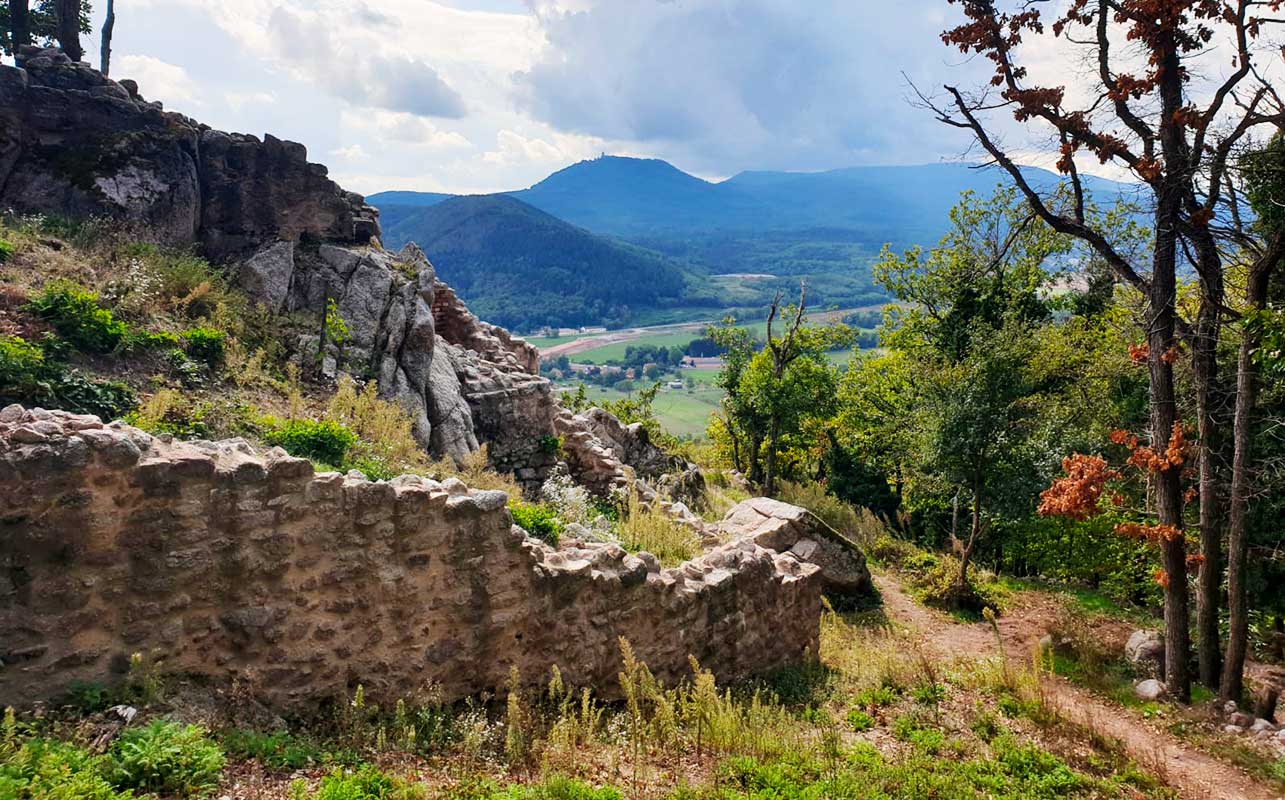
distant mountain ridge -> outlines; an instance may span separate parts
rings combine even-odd
[[[999,168],[949,163],[909,166],[856,167],[811,173],[747,171],[720,182],[709,182],[660,160],[605,156],[564,167],[529,188],[490,196],[512,198],[582,230],[581,234],[620,240],[648,249],[653,269],[666,276],[676,272],[700,275],[750,273],[775,275],[729,295],[723,286],[688,278],[686,291],[669,305],[689,306],[707,313],[712,302],[728,307],[760,304],[778,289],[794,287],[806,277],[815,303],[847,307],[879,303],[886,297],[871,279],[870,265],[886,243],[897,249],[935,244],[949,227],[949,213],[966,190],[985,196],[1009,179]],[[443,216],[429,211],[451,201],[448,194],[400,191],[375,194],[367,200],[380,208],[388,243],[396,246],[413,239],[436,264],[440,257],[434,250]],[[1084,180],[1088,192],[1106,205],[1129,192],[1129,186],[1090,176]],[[1060,176],[1040,168],[1023,168],[1037,190],[1055,188]],[[546,258],[508,234],[502,247],[510,258]],[[498,266],[497,254],[485,240],[476,240],[473,262]],[[464,299],[486,311],[486,298],[460,285]],[[564,291],[570,283],[530,286],[532,290]],[[578,320],[582,310],[598,306],[568,300]],[[649,299],[627,305],[632,314],[647,308]],[[627,322],[612,315],[596,322]],[[452,216],[453,224],[468,224]]]
[[[852,167],[822,172],[746,171],[720,182],[710,182],[684,172],[663,160],[605,156],[564,167],[527,189],[505,192],[543,211],[598,234],[649,239],[661,234],[836,229],[867,232],[871,241],[933,244],[947,226],[947,214],[965,190],[987,194],[1008,179],[998,168],[952,163],[905,166]],[[440,202],[449,195],[399,191],[377,193],[367,199],[387,214],[386,207],[426,206]],[[1126,185],[1087,175],[1084,182],[1091,195],[1110,197],[1127,192]],[[1060,177],[1044,169],[1023,168],[1033,185],[1042,190],[1054,187]]]

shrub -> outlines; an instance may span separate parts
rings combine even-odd
[[[112,696],[107,687],[102,684],[94,682],[74,681],[68,687],[65,694],[66,703],[74,708],[82,714],[91,714],[99,712],[107,708],[112,703]]]
[[[846,718],[849,725],[854,731],[859,732],[865,731],[874,727],[875,721],[871,715],[864,711],[858,708],[853,708],[849,710]]]
[[[877,562],[894,567],[899,567],[910,557],[921,551],[913,544],[886,534],[875,539],[868,549],[869,556]]]
[[[919,750],[928,754],[937,754],[945,744],[945,737],[942,731],[935,728],[923,726],[920,721],[913,715],[904,715],[897,718],[893,724],[893,732],[897,739],[911,743]]]
[[[125,418],[127,423],[155,435],[168,434],[182,438],[208,438],[210,431],[204,420],[204,414],[202,409],[193,405],[188,397],[173,389],[161,389],[142,403],[140,407]]]
[[[323,754],[317,747],[284,731],[265,734],[252,731],[232,730],[223,734],[222,743],[228,755],[240,759],[254,759],[267,768],[277,770],[298,770],[320,762]]]
[[[901,568],[913,573],[927,573],[937,568],[940,564],[940,560],[935,554],[927,552],[915,552],[904,559],[901,563]]]
[[[370,456],[359,456],[348,460],[342,467],[346,470],[356,470],[360,472],[370,481],[389,481],[406,471],[397,469],[381,458]]]
[[[223,751],[208,738],[204,728],[167,720],[158,720],[145,727],[126,731],[111,745],[114,759],[113,782],[117,787],[188,797],[204,795],[216,788],[225,762]]]
[[[21,798],[25,800],[125,800],[133,795],[129,792],[118,792],[105,777],[111,763],[106,756],[93,756],[83,749],[66,743],[41,739],[32,739],[25,742],[16,752],[0,761],[0,798]]]
[[[223,278],[202,258],[186,251],[169,249],[145,242],[131,242],[115,248],[115,258],[127,262],[125,277],[108,285],[105,292],[120,309],[139,316],[151,316],[160,311],[180,313],[190,318],[210,317],[220,304],[230,299]]]
[[[130,387],[118,382],[91,380],[48,357],[44,349],[17,337],[0,337],[0,406],[12,403],[63,409],[79,413],[93,414],[108,420],[119,418],[136,406],[137,401]]]
[[[73,412],[96,415],[104,420],[114,420],[123,417],[137,405],[137,399],[130,387],[123,383],[114,381],[93,380],[75,371],[59,372],[55,380],[49,384],[50,399],[38,404],[53,408],[59,408]]]
[[[130,352],[146,349],[175,349],[180,347],[182,343],[180,339],[176,334],[167,331],[155,332],[149,331],[129,330],[120,346],[121,351]]]
[[[192,358],[205,364],[212,370],[217,370],[222,364],[225,356],[226,334],[222,331],[210,328],[198,327],[184,332],[182,336],[187,348],[187,354]]]
[[[935,566],[915,578],[915,583],[919,590],[920,599],[925,603],[949,610],[980,614],[984,608],[989,608],[997,613],[1003,608],[1004,591],[993,579],[982,576],[977,568],[970,569],[967,576],[967,584],[960,586],[959,581],[960,561],[952,556],[942,556]]]
[[[854,704],[867,709],[884,707],[893,705],[898,700],[898,693],[896,689],[888,686],[869,687],[858,693],[854,699]]]
[[[319,421],[303,419],[278,420],[266,417],[260,424],[265,428],[263,438],[270,445],[280,446],[292,455],[313,460],[324,465],[337,466],[344,464],[347,454],[357,442],[357,436],[342,424],[328,420]]]
[[[1008,736],[1000,736],[992,744],[996,759],[1013,779],[1021,782],[1028,796],[1047,797],[1061,797],[1073,795],[1086,786],[1085,778],[1075,774],[1061,759],[1030,744],[1019,744]]]
[[[372,766],[366,765],[351,773],[336,771],[322,779],[313,800],[413,800],[426,797],[426,792],[420,787],[413,786],[388,775]]]
[[[44,353],[41,348],[15,336],[0,337],[0,395],[7,398],[16,395],[27,394],[22,389],[47,378],[50,372],[50,366],[46,362]]]
[[[621,800],[621,793],[616,789],[609,787],[597,789],[580,781],[565,777],[553,776],[539,784],[526,787],[515,788],[508,793],[510,800]]]
[[[9,261],[15,253],[15,246],[10,242],[4,239],[0,239],[0,264],[3,264]]]
[[[346,427],[356,435],[357,441],[352,450],[350,468],[359,469],[371,479],[389,479],[403,473],[424,471],[429,463],[414,436],[412,416],[401,405],[378,398],[378,385],[374,380],[359,390],[354,380],[346,375],[340,377],[336,392],[328,405],[325,417]]]
[[[924,684],[912,690],[911,694],[915,701],[921,705],[938,706],[945,698],[945,688],[941,683],[933,682]]]
[[[100,306],[96,295],[68,281],[58,280],[46,285],[41,293],[29,301],[28,309],[50,323],[61,336],[82,352],[107,353],[116,349],[126,337],[128,329],[125,323],[115,319],[110,311]]]
[[[560,538],[562,524],[553,509],[544,504],[534,504],[512,499],[508,505],[515,524],[524,529],[529,534],[544,541],[552,546],[556,546]]]

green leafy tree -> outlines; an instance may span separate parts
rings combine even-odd
[[[951,214],[952,228],[932,250],[911,249],[899,257],[886,248],[875,271],[878,280],[903,303],[888,312],[882,338],[906,359],[896,380],[884,377],[872,390],[849,383],[844,399],[853,404],[839,416],[851,422],[876,422],[875,431],[850,431],[845,435],[870,447],[876,435],[895,433],[881,454],[889,466],[904,470],[912,463],[920,490],[952,505],[951,539],[961,562],[954,599],[967,598],[969,565],[983,536],[992,528],[1003,506],[1032,495],[1037,485],[1031,481],[1041,398],[1055,383],[1034,369],[1037,331],[1052,321],[1049,291],[1071,249],[1070,240],[1044,225],[1014,190],[1001,188],[987,199],[967,192]],[[959,535],[957,509],[964,499],[972,517],[966,537]]]
[[[65,5],[67,0],[37,0],[33,6],[26,0],[9,0],[0,6],[0,48],[7,56],[16,56],[17,46],[24,44],[34,44],[40,46],[50,46],[58,40],[59,4]],[[78,33],[85,34],[91,33],[90,18],[92,8],[89,0],[79,0]]]
[[[735,462],[740,463],[739,441],[743,438],[748,443],[749,480],[761,483],[766,494],[774,495],[783,441],[802,435],[809,422],[828,418],[834,412],[839,373],[825,358],[829,351],[852,345],[853,331],[842,323],[818,326],[805,324],[806,291],[802,287],[798,305],[785,306],[779,293],[769,308],[766,340],[761,349],[749,333],[735,328],[731,320],[710,332],[713,340],[727,351],[718,382],[726,392],[723,423],[733,441]],[[784,326],[779,337],[776,332],[778,321]]]

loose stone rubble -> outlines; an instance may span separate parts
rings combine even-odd
[[[742,502],[730,510],[718,527],[720,538],[736,542],[750,542],[777,552],[789,552],[803,561],[818,565],[827,591],[842,595],[867,595],[872,589],[872,581],[863,555],[859,548],[806,509],[764,497],[755,497]]]
[[[649,554],[630,555],[614,544],[554,550],[513,526],[503,492],[471,490],[454,478],[441,483],[410,476],[377,483],[335,473],[314,474],[311,464],[275,449],[262,454],[243,441],[177,442],[87,416],[10,406],[0,412],[0,705],[54,697],[72,682],[119,680],[134,652],[160,659],[165,669],[218,682],[234,682],[274,706],[288,707],[335,695],[360,684],[377,696],[394,697],[435,683],[448,700],[502,688],[513,666],[531,684],[543,682],[556,664],[569,684],[614,691],[622,635],[657,675],[671,682],[689,674],[689,654],[727,681],[799,662],[817,649],[824,568],[741,537],[677,568],[663,569]]]

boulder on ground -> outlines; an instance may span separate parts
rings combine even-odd
[[[1165,694],[1166,689],[1163,683],[1155,679],[1148,679],[1140,682],[1135,686],[1135,695],[1141,700],[1148,702],[1155,701],[1161,698]]]
[[[1160,676],[1164,674],[1165,656],[1165,650],[1162,635],[1158,632],[1146,630],[1138,630],[1133,633],[1126,642],[1124,654],[1126,659],[1133,667],[1136,673],[1141,675]]]
[[[820,566],[823,581],[828,592],[846,595],[869,594],[872,585],[864,554],[856,545],[806,509],[768,498],[756,497],[742,502],[730,510],[719,525],[719,531],[724,540],[735,541],[749,540],[764,548],[791,555],[800,561]]]
[[[1228,718],[1228,723],[1244,729],[1250,728],[1255,722],[1255,718],[1248,714],[1241,712],[1232,713]]]

